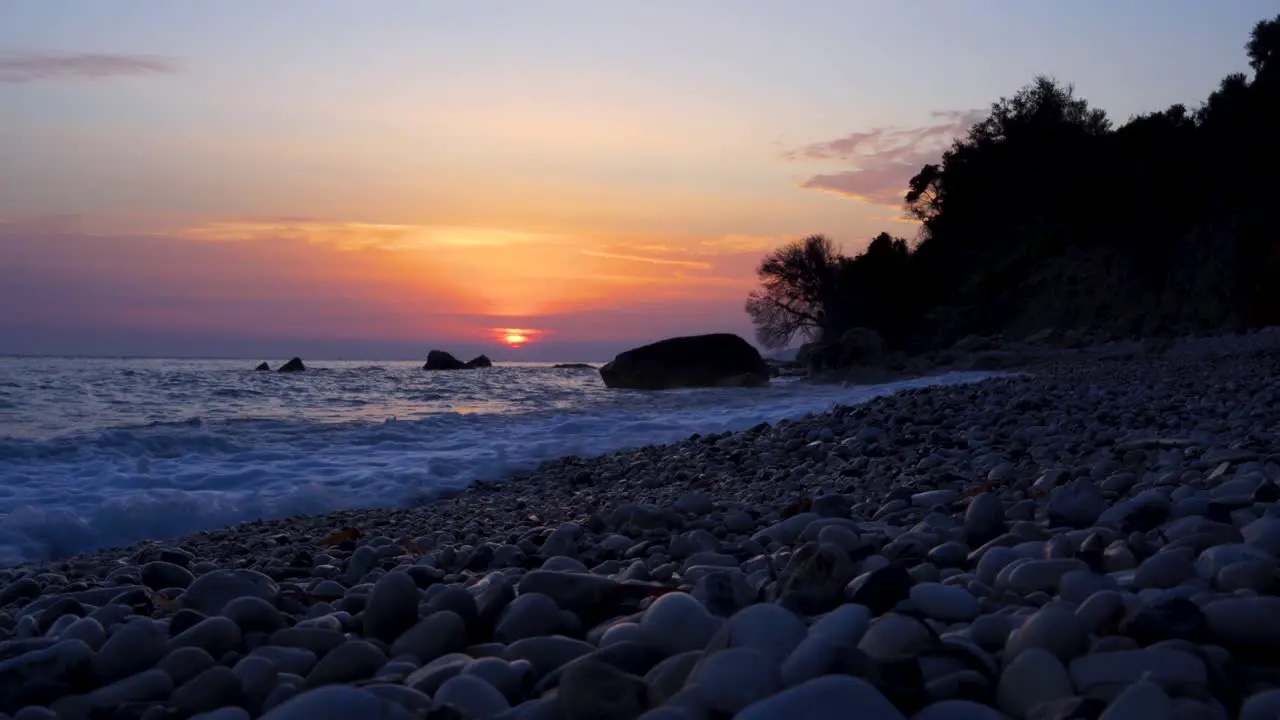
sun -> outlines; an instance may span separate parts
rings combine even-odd
[[[518,348],[530,342],[539,331],[531,329],[512,327],[505,328],[494,328],[492,331],[494,336],[498,341],[503,343],[512,348]]]

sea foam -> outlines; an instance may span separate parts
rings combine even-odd
[[[595,373],[539,367],[504,367],[456,373],[425,373],[410,364],[340,364],[295,376],[255,375],[236,363],[161,361],[59,361],[64,368],[30,372],[12,359],[0,365],[0,566],[222,527],[243,521],[352,508],[412,504],[480,480],[499,479],[557,456],[595,454],[680,440],[694,433],[723,432],[823,411],[908,388],[976,381],[990,373],[958,373],[879,385],[838,387],[783,381],[766,388],[687,390],[658,393],[607,390]]]

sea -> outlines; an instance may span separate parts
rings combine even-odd
[[[0,566],[65,557],[74,553],[178,536],[246,521],[343,509],[415,504],[479,480],[494,481],[561,455],[592,456],[628,448],[677,441],[694,434],[737,430],[820,412],[908,388],[975,381],[990,374],[959,373],[878,385],[840,387],[780,378],[764,388],[695,389],[657,392],[608,390],[594,370],[552,368],[552,364],[500,363],[484,370],[422,371],[420,362],[315,361],[302,373],[255,372],[255,361],[231,360],[0,357]]]

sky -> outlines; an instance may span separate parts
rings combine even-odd
[[[753,334],[743,304],[762,254],[797,237],[824,232],[854,254],[880,231],[912,237],[899,205],[907,180],[995,102],[1044,73],[1066,82],[1117,121],[1179,102],[1195,107],[1227,73],[1248,70],[1243,45],[1253,24],[1276,13],[1273,0],[1074,0],[918,0],[652,0],[626,3],[589,0],[347,1],[4,0],[0,16],[0,353],[288,358],[421,359],[431,347],[507,360],[606,360],[621,349],[672,335],[719,331]]]

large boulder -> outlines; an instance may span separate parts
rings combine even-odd
[[[437,350],[431,350],[428,354],[424,370],[459,370],[466,369],[487,368],[493,366],[491,361],[486,355],[481,355],[465,363],[459,360],[448,352]]]
[[[770,369],[758,351],[740,336],[724,333],[672,338],[629,350],[620,354],[611,362],[600,368],[600,374],[607,387],[651,390],[690,387],[761,385],[769,382]]]
[[[261,372],[270,371],[271,368],[267,362],[263,361],[254,369]]]
[[[293,372],[301,372],[306,369],[301,359],[297,357],[294,357],[278,369],[278,372],[290,373]]]

